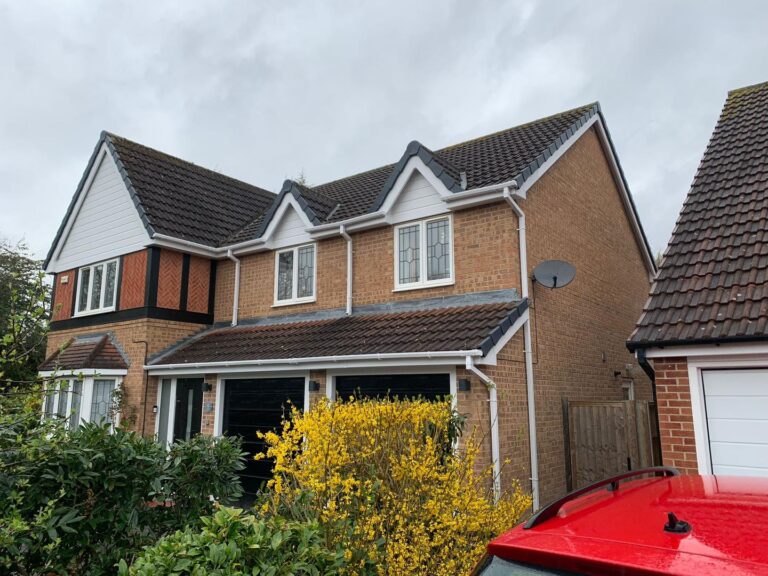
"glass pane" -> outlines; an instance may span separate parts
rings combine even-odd
[[[67,418],[67,404],[69,389],[69,381],[65,380],[61,380],[59,387],[58,401],[56,413],[59,417],[63,418]]]
[[[313,296],[314,290],[314,246],[307,246],[298,249],[298,277],[297,296],[300,298]]]
[[[293,289],[293,251],[289,251],[278,254],[278,292],[277,299],[280,300],[292,299]]]
[[[94,381],[94,385],[90,417],[90,421],[100,423],[107,422],[112,423],[111,415],[112,401],[112,394],[115,388],[115,380],[98,379]]]
[[[69,419],[70,417],[69,424],[70,430],[80,425],[80,411],[82,392],[82,381],[78,380],[73,382],[72,393],[72,398]]]
[[[450,236],[449,221],[447,218],[435,221],[427,222],[427,280],[435,280],[449,278],[451,274],[450,267]]]
[[[170,399],[171,387],[171,379],[163,379],[161,382],[161,386],[160,403],[158,416],[159,420],[158,425],[158,441],[164,445],[168,443],[169,439],[168,434],[168,423]]]
[[[104,307],[112,307],[114,304],[116,289],[116,274],[117,262],[113,261],[107,264],[106,275],[106,282],[104,298]]]
[[[81,272],[80,278],[78,307],[79,312],[85,311],[87,308],[87,301],[89,286],[91,268],[84,268]]]
[[[55,383],[49,383],[46,388],[44,398],[44,409],[45,417],[49,418],[53,415],[54,411],[54,396],[56,387]]]
[[[101,308],[101,291],[102,285],[103,265],[93,267],[94,274],[91,291],[91,300],[90,309],[93,310]]]
[[[416,224],[411,226],[403,227],[398,230],[398,246],[399,250],[398,257],[399,283],[404,284],[411,283],[419,281],[420,254],[420,243],[419,239],[420,225]]]

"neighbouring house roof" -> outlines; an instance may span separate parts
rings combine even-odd
[[[61,348],[56,351],[39,366],[38,371],[69,371],[85,369],[127,369],[128,365],[120,350],[115,345],[107,334],[102,335],[79,337],[71,339]]]
[[[768,175],[768,82],[731,91],[689,191],[643,313],[628,343],[630,349],[666,345],[764,339],[768,336]]]
[[[353,316],[292,321],[281,318],[266,319],[255,325],[212,329],[188,340],[151,360],[151,366],[239,361],[329,357],[375,354],[480,350],[485,354],[492,348],[527,308],[527,300],[512,302],[496,302],[465,306],[430,307],[425,309],[407,309],[401,312],[385,313],[357,313]]]

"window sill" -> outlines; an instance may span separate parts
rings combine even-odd
[[[313,297],[311,298],[307,298],[292,300],[278,301],[273,303],[272,308],[283,307],[304,304],[315,303],[317,298]]]
[[[87,311],[78,312],[72,315],[73,318],[107,313],[116,311],[114,305],[113,307]]]
[[[393,289],[392,292],[403,292],[408,291],[425,289],[439,287],[450,286],[455,285],[455,279],[447,279],[445,280],[437,281],[426,283],[420,283],[411,285],[407,285],[399,286]]]

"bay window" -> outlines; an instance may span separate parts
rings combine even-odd
[[[275,269],[275,291],[274,306],[310,302],[315,302],[316,264],[316,244],[308,244],[276,252]]]
[[[395,290],[403,290],[452,284],[454,280],[453,271],[453,249],[452,220],[450,216],[444,216],[401,225],[395,227]]]
[[[80,315],[105,312],[111,311],[115,309],[117,289],[118,259],[111,260],[83,267],[79,269],[75,315]]]
[[[107,377],[103,378],[82,376],[77,378],[63,378],[50,381],[46,384],[43,408],[44,418],[59,418],[68,420],[68,426],[71,430],[84,422],[108,423],[112,425],[116,425],[117,407],[115,400],[115,391],[119,388],[120,380],[114,377]]]

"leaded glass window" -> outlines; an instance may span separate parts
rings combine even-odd
[[[114,260],[94,264],[80,269],[76,309],[79,314],[110,311],[114,309],[116,302],[118,275],[118,260]]]
[[[71,429],[77,427],[80,423],[80,409],[81,403],[83,382],[80,380],[75,380],[72,385],[71,392],[71,399],[69,419],[69,426]]]
[[[316,273],[315,264],[315,244],[288,249],[278,252],[276,256],[276,278],[275,301],[279,304],[287,304],[311,301],[315,298],[315,277]]]
[[[311,297],[314,293],[314,246],[305,246],[298,249],[298,286],[297,297],[302,298]]]
[[[64,418],[68,417],[67,410],[69,387],[69,380],[62,380],[59,385],[57,406],[56,413],[60,418]]]
[[[448,284],[453,281],[451,217],[441,217],[395,227],[396,289],[406,289]]]
[[[435,280],[448,278],[451,276],[450,263],[450,252],[451,248],[449,219],[434,220],[427,223],[427,280]]]
[[[95,379],[93,383],[93,389],[91,405],[90,421],[100,423],[108,422],[112,423],[111,415],[112,411],[113,393],[115,389],[115,380],[109,379]]]
[[[420,234],[421,224],[412,225],[399,228],[399,280],[400,284],[407,284],[419,281],[420,269]]]

